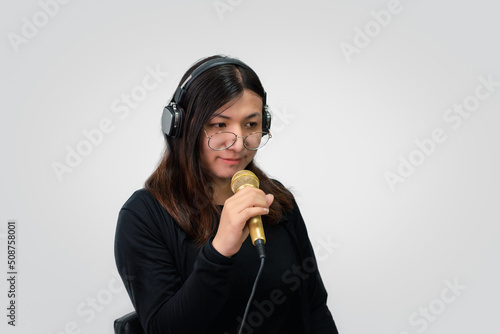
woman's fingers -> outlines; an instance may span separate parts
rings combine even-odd
[[[269,213],[269,209],[266,207],[251,207],[253,208],[249,208],[245,209],[241,214],[246,218],[243,218],[245,223],[246,223],[246,221],[253,217],[263,215],[265,215]]]
[[[250,187],[245,187],[232,196],[225,202],[224,206],[226,209],[226,206],[238,212],[241,212],[246,209],[250,207],[269,207],[268,201],[267,197],[263,191],[259,189]]]

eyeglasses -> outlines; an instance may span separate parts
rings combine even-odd
[[[234,144],[238,138],[242,138],[244,147],[249,150],[257,150],[261,148],[266,145],[269,140],[273,136],[267,132],[253,132],[246,136],[238,136],[232,132],[219,132],[215,133],[210,136],[207,133],[205,129],[204,131],[208,140],[208,146],[213,150],[219,151],[227,149],[234,145]]]

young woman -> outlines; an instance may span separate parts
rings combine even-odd
[[[161,120],[166,142],[165,153],[157,168],[146,182],[144,189],[136,191],[124,205],[119,214],[115,243],[116,264],[145,332],[149,334],[185,333],[235,333],[241,328],[241,333],[338,333],[326,302],[327,296],[301,214],[290,192],[281,183],[270,179],[255,165],[254,158],[258,149],[265,145],[270,137],[270,118],[266,104],[266,94],[256,74],[247,65],[236,59],[220,56],[214,56],[202,60],[191,67],[184,76],[169,106],[165,110]],[[246,221],[259,214],[263,219],[266,238],[266,261],[246,320],[242,325],[242,318],[261,261],[250,239]],[[260,180],[260,188],[245,187],[233,194],[230,180],[236,172],[244,169],[252,171]]]

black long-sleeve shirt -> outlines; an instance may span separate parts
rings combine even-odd
[[[135,192],[124,205],[119,214],[115,240],[115,255],[117,267],[143,327],[148,334],[187,333],[236,333],[239,326],[260,262],[256,251],[249,238],[243,244],[239,252],[229,259],[216,251],[209,240],[200,249],[186,234],[154,197],[145,188]],[[315,258],[299,208],[295,207],[278,225],[265,225],[266,240],[266,262],[243,333],[329,333],[338,333],[326,303],[327,294],[318,272]]]

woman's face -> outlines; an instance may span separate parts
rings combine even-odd
[[[217,181],[223,181],[231,178],[236,172],[245,168],[253,159],[257,151],[249,150],[244,147],[242,138],[238,138],[234,144],[229,148],[224,150],[218,151],[211,149],[208,144],[209,140],[207,137],[221,131],[228,132],[232,132],[239,136],[245,136],[253,132],[257,132],[262,131],[262,98],[255,93],[249,90],[245,89],[240,96],[232,100],[214,113],[214,115],[204,127],[206,134],[202,130],[200,152],[202,165],[211,175]],[[212,146],[215,141],[215,137],[211,142]]]

